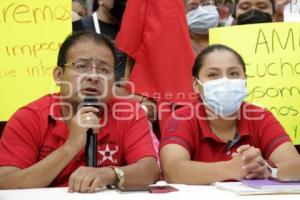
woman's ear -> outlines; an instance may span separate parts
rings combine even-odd
[[[63,68],[58,66],[53,70],[53,77],[55,81],[57,86],[59,86],[63,79]]]
[[[195,93],[200,94],[202,90],[202,86],[200,85],[195,77],[193,77],[193,89]]]

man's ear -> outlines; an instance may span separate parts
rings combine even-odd
[[[55,81],[57,86],[59,86],[63,79],[63,68],[58,66],[53,70],[53,77]]]

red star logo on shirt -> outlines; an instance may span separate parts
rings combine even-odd
[[[115,159],[114,160],[113,155],[117,153],[119,148],[117,145],[114,145],[114,148],[110,148],[110,145],[108,144],[107,143],[104,150],[101,150],[101,146],[99,151],[98,149],[98,154],[99,152],[102,156],[102,158],[100,162],[99,160],[99,164],[101,164],[107,160],[111,161],[112,163],[117,164],[117,159]]]

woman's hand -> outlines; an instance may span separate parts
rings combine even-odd
[[[249,179],[258,178],[264,178],[269,176],[271,174],[270,173],[267,167],[266,162],[264,159],[261,154],[260,149],[254,147],[249,145],[241,145],[237,150],[237,154],[238,154],[242,157],[243,163],[243,171],[244,169],[246,174],[245,178]]]
[[[244,168],[243,169],[244,163],[244,162],[241,155],[237,153],[233,153],[232,155],[232,159],[229,162],[229,167],[228,167],[231,172],[231,178],[235,179],[236,180],[240,180],[246,177],[247,174]]]

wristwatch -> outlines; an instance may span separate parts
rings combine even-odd
[[[141,107],[144,111],[147,115],[148,114],[148,110],[147,106],[142,104]]]
[[[116,184],[116,187],[120,189],[124,189],[123,185],[125,180],[124,171],[121,169],[117,167],[113,166],[110,167],[113,169],[117,176],[117,180],[115,186]]]
[[[267,164],[267,169],[270,171],[271,175],[271,177],[276,178],[277,178],[277,175],[278,169],[270,166],[267,161],[266,163],[265,161],[266,166]]]

